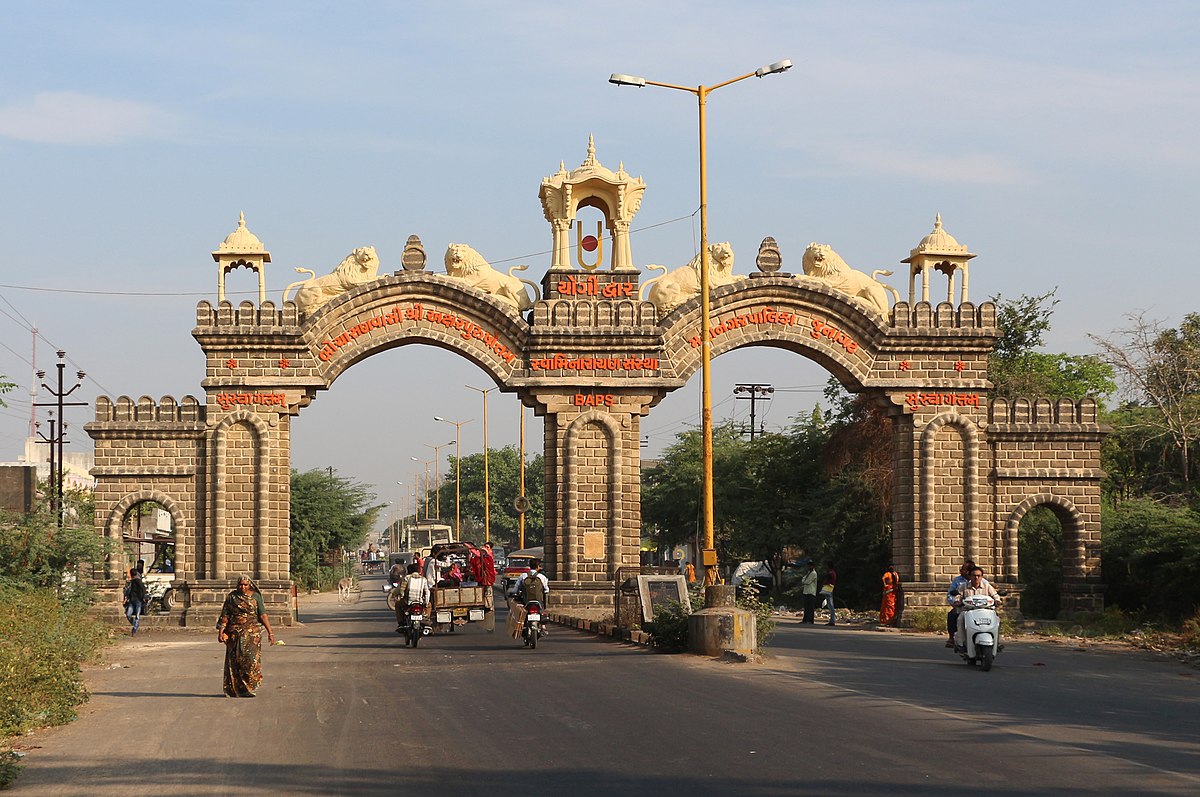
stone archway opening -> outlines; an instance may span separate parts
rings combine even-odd
[[[1055,619],[1061,611],[1061,588],[1063,573],[1063,547],[1066,527],[1074,523],[1072,515],[1055,504],[1047,503],[1032,507],[1021,519],[1018,526],[1018,578],[1023,586],[1021,594],[1021,612],[1028,617],[1044,619]]]

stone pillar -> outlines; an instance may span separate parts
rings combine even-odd
[[[580,605],[610,605],[617,567],[639,564],[640,547],[640,414],[650,397],[575,393],[539,394],[538,403],[545,408],[545,563],[560,597],[555,600]]]

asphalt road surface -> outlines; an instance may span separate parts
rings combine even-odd
[[[931,636],[783,624],[763,664],[735,665],[681,655],[672,657],[555,626],[537,650],[527,650],[498,630],[491,635],[476,627],[426,638],[417,650],[405,648],[381,595],[381,579],[368,578],[359,601],[340,605],[333,594],[302,602],[303,627],[276,629],[286,645],[264,650],[265,680],[255,700],[221,696],[222,649],[213,633],[163,632],[127,639],[108,653],[108,665],[88,671],[93,697],[75,724],[27,737],[27,768],[10,792],[17,795],[419,795],[429,797],[460,795],[887,795],[1200,794],[1200,673],[1143,654],[1026,643],[1011,643],[990,674],[965,666]]]

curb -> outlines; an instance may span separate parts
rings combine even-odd
[[[644,631],[629,629],[620,629],[615,624],[584,619],[557,613],[547,613],[547,619],[556,624],[589,632],[599,636],[605,637],[646,647],[652,647],[652,635]]]

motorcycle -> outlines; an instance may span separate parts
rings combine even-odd
[[[525,606],[526,614],[522,628],[522,637],[525,646],[536,649],[538,638],[543,635],[542,624],[542,605],[536,601],[530,601]]]
[[[401,598],[399,589],[400,585],[400,581],[392,581],[386,578],[382,589],[386,596],[386,600],[389,610],[394,612],[397,604]]]
[[[430,633],[429,627],[425,621],[425,606],[420,603],[411,603],[406,614],[407,626],[405,630],[405,646],[417,647],[421,637]]]
[[[955,633],[954,649],[971,667],[979,663],[985,672],[990,671],[993,665],[995,657],[1003,647],[1000,643],[1000,619],[995,609],[996,601],[987,595],[974,595],[962,599],[960,618],[963,629],[963,633]]]

